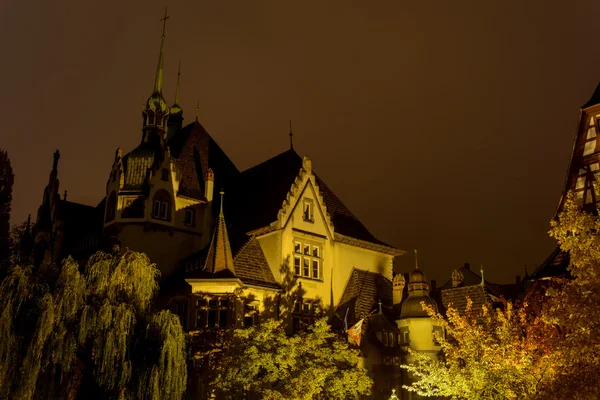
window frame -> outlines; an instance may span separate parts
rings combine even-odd
[[[323,281],[323,265],[324,261],[323,252],[323,244],[310,240],[305,240],[294,238],[293,254],[294,261],[293,268],[294,275],[300,278]]]
[[[191,208],[186,208],[185,210],[183,222],[184,226],[193,227],[195,226],[195,209]],[[188,214],[189,216],[189,222],[188,219]]]
[[[195,313],[195,329],[227,329],[233,327],[235,319],[233,318],[235,314],[235,300],[229,296],[217,295],[215,296],[196,296]],[[214,313],[214,317],[210,316]]]

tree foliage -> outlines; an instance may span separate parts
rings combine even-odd
[[[460,313],[450,306],[445,317],[435,313],[433,309],[428,309],[430,316],[444,328],[447,336],[438,338],[442,348],[443,356],[437,359],[427,354],[410,351],[414,363],[403,366],[415,377],[415,382],[406,388],[423,396],[451,396],[464,399],[525,399],[540,391],[545,378],[554,374],[552,348],[549,344],[554,335],[551,327],[545,325],[537,314],[537,308],[528,302],[515,305],[508,301],[504,302],[504,307],[495,309],[485,305],[480,309],[474,308],[469,298],[466,312]]]
[[[168,311],[152,312],[151,303],[158,289],[157,279],[159,272],[144,254],[128,251],[123,254],[115,251],[111,254],[99,252],[92,256],[82,272],[78,263],[70,258],[64,261],[59,270],[48,267],[48,273],[28,267],[14,266],[0,286],[0,301],[3,308],[0,317],[0,398],[30,399],[51,398],[181,399],[186,387],[187,375],[185,338],[178,318]]]
[[[485,307],[474,317],[472,304],[466,313],[460,314],[450,307],[445,317],[429,313],[446,329],[446,338],[440,338],[443,354],[438,360],[412,352],[415,362],[404,366],[416,379],[407,389],[424,396],[452,396],[464,399],[600,399],[600,386],[597,381],[600,371],[600,259],[600,219],[597,215],[583,211],[570,193],[557,219],[551,222],[550,236],[556,238],[562,250],[570,254],[570,279],[560,278],[537,283],[531,288],[525,302],[519,303],[504,302],[504,307],[496,309]]]
[[[7,259],[9,255],[9,242],[10,218],[12,195],[12,189],[14,182],[14,176],[10,160],[6,151],[0,150],[0,261],[3,261]]]
[[[353,398],[360,394],[369,394],[373,382],[368,376],[366,370],[358,366],[359,358],[358,350],[351,349],[345,341],[330,331],[330,327],[325,320],[320,319],[306,331],[292,336],[287,336],[280,322],[271,320],[250,328],[235,330],[223,347],[223,353],[219,355],[219,362],[214,364],[216,368],[215,377],[209,385],[218,398],[271,399],[314,399],[318,394],[321,398],[334,399]]]

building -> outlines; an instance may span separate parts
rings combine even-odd
[[[574,191],[576,199],[586,211],[595,213],[597,203],[600,199],[594,189],[594,184],[600,173],[600,147],[598,143],[598,137],[600,133],[600,83],[589,100],[581,107],[579,119],[577,124],[571,156],[562,192],[554,217],[555,219],[563,208],[569,192]],[[531,275],[530,280],[546,279],[558,276],[569,276],[567,268],[570,261],[569,255],[557,248],[548,257]]]
[[[55,262],[69,255],[82,262],[98,249],[109,250],[116,246],[146,253],[161,271],[160,304],[178,315],[184,328],[193,336],[211,330],[249,326],[267,318],[284,320],[290,333],[304,328],[318,317],[326,315],[339,330],[353,325],[360,320],[366,320],[363,345],[364,363],[378,383],[385,383],[384,398],[403,380],[399,368],[408,341],[408,331],[419,324],[423,315],[405,314],[393,282],[393,259],[404,252],[375,238],[316,173],[309,158],[300,156],[292,147],[245,171],[239,169],[197,119],[184,125],[184,111],[179,104],[180,80],[179,72],[173,104],[169,105],[163,94],[163,65],[165,38],[163,29],[154,87],[142,111],[140,143],[129,152],[118,148],[107,174],[104,198],[94,207],[67,201],[67,193],[59,194],[59,151],[55,153],[52,167],[33,231],[34,263]],[[418,268],[409,278],[407,302],[427,297],[428,287]],[[191,378],[188,394],[189,398],[201,398],[203,394],[203,377],[201,368]],[[419,333],[409,337],[416,344],[419,339]]]

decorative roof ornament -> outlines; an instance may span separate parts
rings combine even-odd
[[[481,277],[481,281],[480,285],[483,287],[485,286],[484,273],[483,265],[481,265],[480,269]]]
[[[196,121],[198,121],[199,113],[199,100],[197,101],[196,114]]]
[[[382,313],[382,302],[380,298],[378,303],[379,307],[379,315],[383,314]]]
[[[290,149],[294,150],[293,143],[293,135],[292,126],[292,122],[293,121],[289,120],[289,124],[290,132],[289,130],[290,144]]]
[[[398,396],[396,394],[396,389],[392,389],[392,394],[389,399],[390,400],[399,400]]]
[[[418,264],[418,250],[416,249],[414,249],[415,259],[415,269],[417,270],[419,269]]]

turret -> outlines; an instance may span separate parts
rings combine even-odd
[[[156,73],[153,92],[146,102],[142,113],[143,117],[143,141],[146,142],[154,139],[152,136],[156,135],[163,136],[165,132],[166,123],[169,112],[169,109],[162,93],[163,73],[164,44],[165,40],[166,20],[169,19],[165,7],[165,15],[163,19],[163,29]]]

